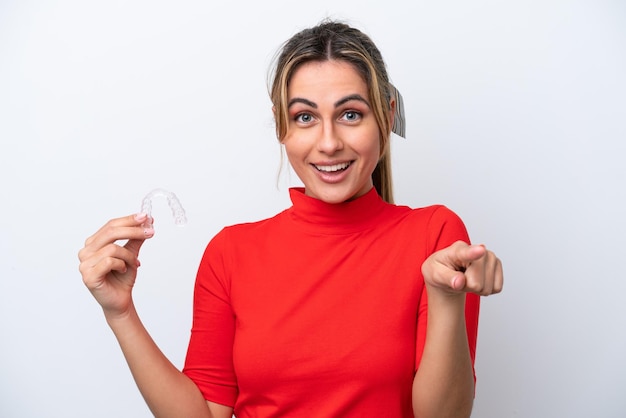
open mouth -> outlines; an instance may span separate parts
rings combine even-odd
[[[332,173],[346,170],[352,163],[351,160],[350,162],[346,162],[338,164],[332,165],[314,165],[317,170],[323,172]]]

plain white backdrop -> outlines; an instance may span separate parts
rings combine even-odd
[[[158,1],[1,0],[0,9],[0,417],[150,417],[100,309],[81,283],[76,255],[86,238],[108,219],[139,211],[142,197],[156,186],[175,192],[188,212],[188,226],[175,227],[165,202],[154,201],[157,235],[144,246],[135,298],[141,316],[163,352],[182,368],[191,322],[191,299],[195,271],[207,241],[225,225],[268,217],[288,206],[287,188],[299,181],[282,162],[274,134],[265,78],[273,55],[286,38],[328,16],[344,20],[367,32],[382,50],[392,79],[405,98],[409,139],[392,138],[397,203],[415,206],[444,203],[462,216],[474,241],[483,242],[500,256],[505,266],[505,292],[483,300],[476,367],[478,378],[474,417],[623,417],[626,413],[626,319],[624,257],[626,178],[626,5],[618,0],[413,1],[321,0],[307,3],[279,0],[238,2]]]

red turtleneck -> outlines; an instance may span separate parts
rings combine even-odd
[[[367,416],[412,417],[411,392],[414,373],[419,364],[426,334],[427,301],[421,265],[430,254],[459,240],[469,242],[466,230],[460,218],[442,205],[416,209],[388,204],[381,200],[374,189],[356,200],[334,205],[306,196],[302,189],[290,189],[293,206],[270,219],[225,228],[210,241],[200,264],[195,287],[193,327],[184,372],[197,384],[207,400],[234,407],[236,417],[362,417]],[[475,356],[479,303],[477,295],[467,295],[466,320],[472,362]]]

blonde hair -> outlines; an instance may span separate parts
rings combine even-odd
[[[277,139],[282,142],[287,133],[289,119],[287,102],[289,81],[298,67],[306,62],[317,61],[339,60],[351,63],[364,79],[368,87],[369,100],[379,128],[381,156],[372,175],[374,186],[383,200],[393,204],[391,165],[389,145],[392,126],[391,107],[392,89],[381,53],[371,39],[359,30],[340,22],[324,21],[316,26],[297,33],[283,45],[275,61],[269,92],[274,108]]]

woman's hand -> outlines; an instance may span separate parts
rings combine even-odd
[[[484,245],[469,245],[462,241],[458,241],[450,246],[432,254],[422,265],[422,271],[426,285],[431,289],[436,289],[448,294],[458,294],[469,292],[484,296],[501,292],[503,285],[503,272],[501,262],[492,251],[488,251]]]
[[[139,265],[138,254],[143,242],[154,235],[154,228],[146,228],[141,225],[147,220],[147,214],[137,214],[111,220],[85,241],[85,247],[79,251],[78,255],[80,262],[79,269],[85,284],[95,298],[102,307],[107,317],[118,317],[127,314],[132,306],[132,291]],[[128,240],[123,246],[115,242],[119,240]]]

